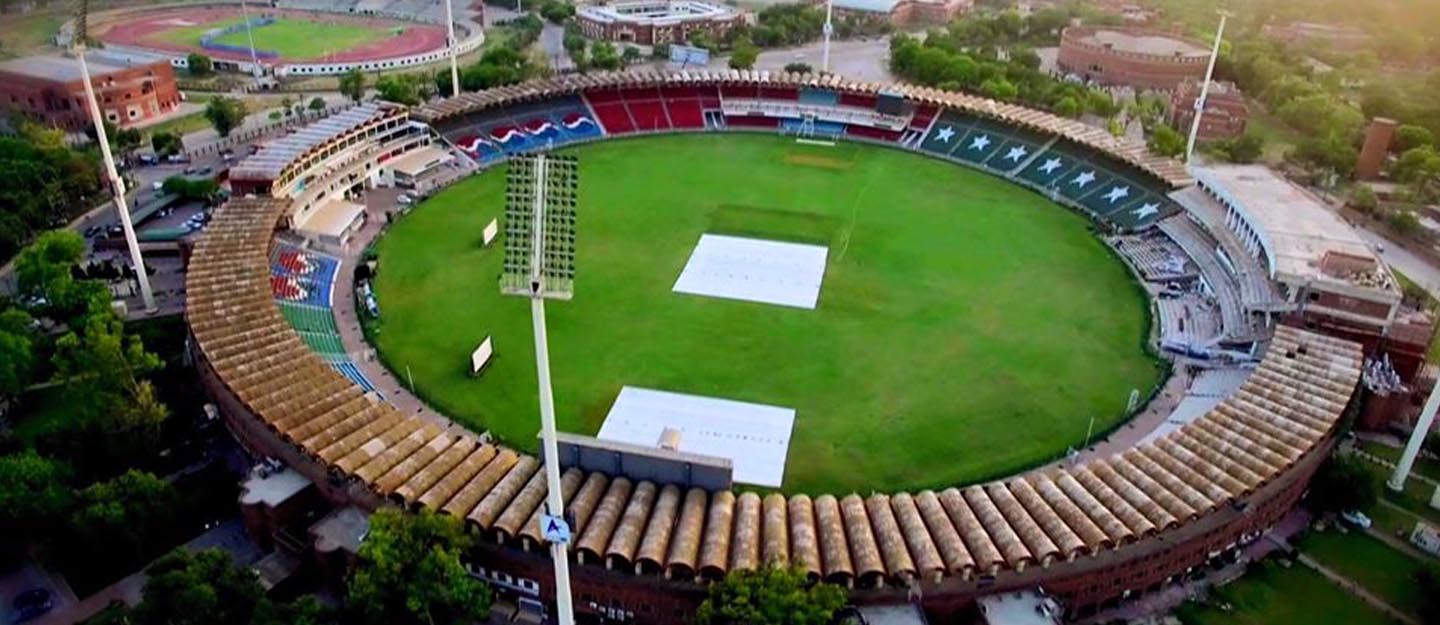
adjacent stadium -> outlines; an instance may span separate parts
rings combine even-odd
[[[988,602],[1037,600],[1025,613],[1083,618],[1163,591],[1205,567],[1229,562],[1298,503],[1358,395],[1371,330],[1392,322],[1400,293],[1388,271],[1323,207],[1286,222],[1305,200],[1246,168],[1202,174],[1076,121],[967,94],[805,75],[740,72],[574,74],[449,98],[412,109],[366,102],[269,144],[229,172],[235,198],[219,209],[191,256],[186,288],[192,354],[225,425],[248,450],[291,468],[329,502],[369,510],[387,504],[453,515],[483,538],[466,560],[530,618],[543,620],[556,594],[539,514],[548,489],[535,445],[535,371],[525,302],[499,296],[500,249],[485,246],[485,231],[517,195],[504,192],[507,162],[543,152],[581,160],[575,298],[548,306],[561,428],[582,434],[643,432],[648,439],[579,440],[576,454],[559,456],[576,610],[584,618],[661,625],[689,620],[712,582],[735,570],[794,565],[815,580],[851,586],[856,605],[918,606],[936,623],[972,617]],[[741,478],[743,457],[733,458],[735,479],[716,485],[695,439],[717,453],[750,448],[788,449],[783,483]],[[371,216],[353,197],[371,187],[429,182],[441,188],[417,207]],[[379,315],[367,345],[353,329],[363,315]],[[257,505],[245,514],[272,519],[280,513]]]
[[[1088,231],[1086,220],[1044,198],[989,176],[918,156],[855,143],[816,147],[769,135],[680,135],[577,147],[582,165],[580,283],[575,301],[550,308],[560,429],[594,435],[622,386],[630,385],[790,407],[797,411],[784,487],[792,491],[838,491],[885,487],[919,488],[1000,476],[1063,456],[1068,447],[1082,447],[1091,415],[1102,432],[1123,420],[1132,389],[1147,395],[1159,378],[1158,360],[1143,350],[1149,331],[1148,304],[1120,261]],[[448,189],[423,204],[380,241],[377,294],[386,311],[375,341],[391,370],[409,371],[421,395],[444,413],[522,449],[535,449],[535,380],[528,305],[498,293],[499,255],[475,248],[474,235],[503,208],[504,172],[489,171]],[[822,245],[830,251],[816,310],[671,293],[697,239],[708,233]],[[479,381],[464,368],[470,348],[492,334],[500,357]]]
[[[278,76],[344,73],[353,66],[368,71],[410,67],[440,60],[445,56],[446,32],[442,5],[435,0],[396,0],[388,2],[368,2],[362,7],[352,3],[299,1],[250,6],[248,12],[238,5],[224,2],[187,5],[140,6],[97,13],[90,18],[90,34],[116,52],[168,56],[176,66],[185,67],[189,53],[211,56],[219,70],[272,73]],[[460,52],[469,52],[484,42],[480,26],[467,18],[457,21]]]

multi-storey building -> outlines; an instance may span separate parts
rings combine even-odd
[[[59,56],[35,56],[0,62],[0,109],[14,111],[68,131],[80,131],[90,126],[91,122],[78,60]],[[87,58],[91,79],[102,114],[110,122],[123,128],[163,116],[175,110],[182,100],[171,65],[163,61],[139,64],[125,64],[92,55]]]

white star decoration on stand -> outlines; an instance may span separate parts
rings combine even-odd
[[[970,145],[969,149],[974,150],[985,150],[991,142],[991,139],[986,135],[982,135],[975,138]]]
[[[1019,162],[1029,152],[1022,146],[1017,146],[1009,149],[1004,159],[1014,162]]]
[[[936,140],[943,143],[948,143],[951,138],[956,134],[953,128],[949,126],[944,126],[936,133]]]
[[[1057,158],[1048,158],[1038,170],[1048,175],[1061,167],[1061,159]]]
[[[1151,215],[1157,214],[1159,206],[1155,203],[1145,203],[1140,207],[1132,211],[1137,219],[1143,219]]]
[[[1093,171],[1087,171],[1080,174],[1072,180],[1072,183],[1083,188],[1097,178]]]
[[[1118,200],[1127,197],[1129,194],[1129,187],[1118,187],[1112,187],[1112,189],[1104,196],[1110,204],[1114,204]]]

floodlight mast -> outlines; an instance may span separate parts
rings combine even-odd
[[[248,11],[248,5],[246,0],[241,0],[242,15],[245,22],[245,27],[249,48],[250,55],[252,60],[252,75],[258,80],[262,74],[262,70],[258,60],[258,55],[255,48],[251,20]]]
[[[822,67],[821,69],[822,73],[829,73],[830,69],[830,47],[833,30],[832,19],[832,8],[833,0],[827,0],[826,5],[826,18],[823,27]]]
[[[1199,96],[1194,103],[1194,112],[1190,131],[1184,155],[1186,164],[1190,163],[1208,98],[1208,93],[1222,40],[1226,21],[1230,14],[1226,11],[1219,11],[1220,18],[1206,72]]]
[[[458,97],[460,93],[460,89],[457,54],[457,45],[452,5],[453,0],[445,0],[446,18],[448,34],[450,70],[452,86],[452,96]]]
[[[530,169],[530,183],[523,191],[530,194],[529,231],[507,227],[507,251],[514,249],[508,238],[520,234],[529,237],[528,277],[511,275],[509,280],[502,279],[502,293],[528,296],[531,302],[532,324],[534,334],[544,467],[547,485],[546,508],[550,516],[564,518],[564,503],[562,498],[553,391],[550,372],[544,301],[548,298],[568,298],[573,279],[573,263],[564,259],[558,268],[547,263],[547,257],[566,258],[574,250],[557,236],[573,240],[573,232],[568,225],[557,223],[557,233],[547,233],[547,205],[550,201],[550,160],[544,153],[533,157],[516,157],[512,163],[512,172]],[[574,625],[574,614],[570,586],[567,544],[553,541],[550,546],[555,569],[557,625]],[[561,175],[567,176],[573,191],[574,167],[562,167]],[[554,238],[562,250],[547,249],[547,241]],[[510,263],[519,259],[507,258],[507,271],[519,269]],[[509,202],[521,201],[513,191]],[[528,284],[518,285],[516,278],[527,279]],[[507,211],[507,220],[517,216]],[[569,198],[562,192],[562,200]]]
[[[95,94],[85,56],[88,14],[88,2],[82,2],[73,41],[75,53],[80,66],[84,91],[108,178],[111,184],[113,196],[132,264],[134,267],[145,312],[153,314],[157,309],[143,258],[138,242],[125,196],[126,191],[123,179],[119,175],[108,141],[108,134],[104,126],[104,119]]]

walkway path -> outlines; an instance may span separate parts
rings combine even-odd
[[[1338,585],[1354,596],[1391,617],[1408,625],[1420,625],[1420,621],[1414,617],[1395,608],[1353,580],[1319,563],[1304,553],[1299,553],[1297,561]]]

